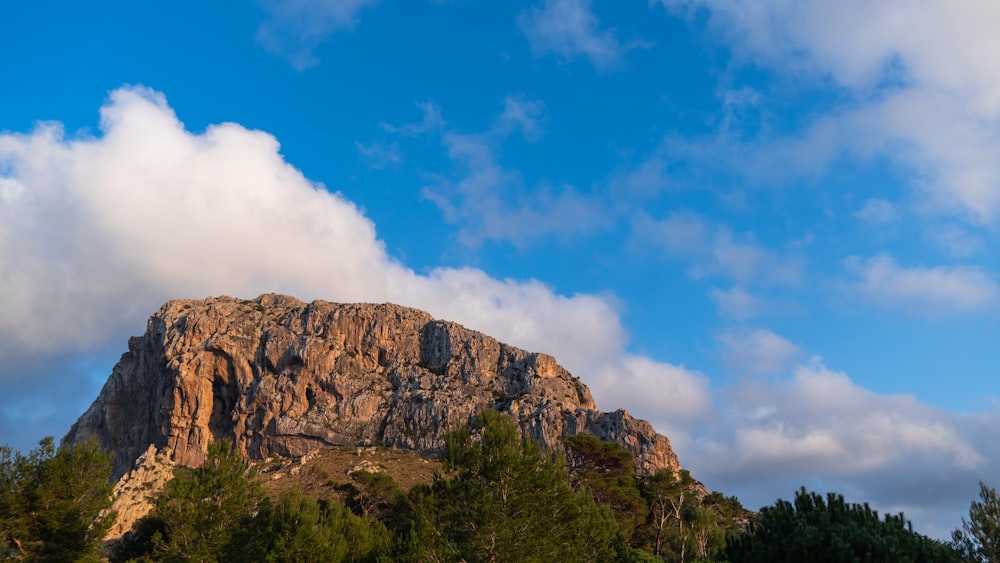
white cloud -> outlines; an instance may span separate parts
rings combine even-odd
[[[829,80],[848,93],[849,102],[814,122],[828,134],[815,138],[816,127],[806,127],[810,133],[789,143],[779,141],[763,153],[773,153],[785,145],[799,159],[812,159],[813,166],[790,164],[791,169],[815,169],[817,155],[823,164],[844,150],[885,154],[906,166],[916,177],[915,187],[926,197],[925,212],[955,214],[976,223],[993,223],[1000,213],[1000,138],[1000,41],[991,24],[1000,16],[1000,5],[988,0],[948,2],[893,0],[875,3],[856,0],[838,2],[808,1],[740,2],[729,0],[655,0],[670,9],[686,12],[708,8],[710,27],[731,44],[734,57],[778,70],[792,80]]]
[[[899,308],[917,315],[935,315],[944,313],[973,312],[995,306],[1000,298],[1000,287],[997,282],[979,268],[968,266],[949,266],[904,268],[898,265],[892,257],[882,254],[863,260],[857,257],[850,257],[845,262],[846,268],[860,277],[853,287],[856,291],[875,303]]]
[[[719,351],[722,357],[723,363],[733,370],[750,375],[780,374],[785,372],[802,356],[802,351],[791,342],[769,330],[757,328],[745,328],[723,332],[718,337]]]
[[[571,60],[584,55],[596,69],[603,70],[617,65],[623,55],[638,44],[623,45],[616,37],[614,29],[601,29],[599,20],[593,13],[591,0],[545,0],[543,7],[530,9],[522,13],[519,18],[520,28],[531,43],[532,51],[537,55],[552,53],[566,60]]]
[[[122,345],[124,337],[140,328],[142,319],[168,298],[226,294],[251,296],[270,291],[289,293],[306,300],[318,298],[340,301],[401,301],[481,330],[514,344],[569,357],[608,360],[624,347],[624,333],[609,298],[585,295],[564,298],[538,282],[497,281],[476,270],[439,270],[420,276],[388,256],[371,223],[352,203],[305,178],[282,158],[275,138],[231,123],[211,126],[198,135],[185,130],[160,93],[138,87],[116,90],[101,111],[101,136],[68,139],[56,125],[44,125],[28,135],[0,134],[0,157],[5,173],[0,211],[0,264],[13,265],[0,274],[0,351],[5,355]]]
[[[289,58],[294,67],[303,70],[319,63],[313,54],[313,50],[337,31],[353,29],[357,22],[359,12],[365,7],[376,4],[379,0],[262,0],[261,5],[271,18],[258,28],[257,39],[269,52]]]
[[[661,424],[657,429],[666,433],[665,428],[679,428],[708,418],[712,412],[710,382],[703,374],[680,366],[656,361],[640,356],[626,355],[604,367],[604,373],[598,376],[592,388],[595,398],[601,408],[612,410],[618,405],[629,405],[632,414],[647,419],[658,419]]]
[[[877,394],[853,382],[847,374],[828,369],[818,357],[796,368],[790,378],[747,380],[715,395],[726,406],[717,408],[718,417],[685,437],[682,455],[691,470],[711,487],[736,493],[747,506],[755,509],[780,497],[788,499],[802,484],[813,490],[843,492],[850,500],[870,502],[882,512],[902,510],[917,521],[919,531],[947,531],[958,524],[958,515],[969,506],[965,490],[1000,462],[1000,453],[987,435],[1000,429],[1000,422],[992,418],[960,416],[923,404],[910,395]]]

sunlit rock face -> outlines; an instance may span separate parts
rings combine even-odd
[[[301,455],[327,445],[378,444],[425,454],[440,453],[445,435],[484,409],[493,408],[512,417],[524,433],[552,449],[561,448],[563,438],[583,431],[620,443],[634,453],[640,474],[681,468],[667,438],[656,433],[648,422],[634,419],[625,411],[599,412],[587,387],[545,354],[527,352],[451,322],[436,320],[423,311],[390,304],[340,304],[318,301],[307,304],[288,296],[268,294],[251,301],[224,297],[166,302],[149,320],[146,334],[129,340],[129,349],[121,358],[97,399],[73,426],[64,441],[73,444],[92,435],[115,455],[114,476],[123,476],[150,446],[170,452],[173,462],[193,467],[203,460],[209,441],[226,439],[250,460]]]

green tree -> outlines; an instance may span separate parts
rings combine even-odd
[[[520,438],[517,428],[509,418],[495,411],[485,411],[477,417],[471,427],[463,427],[449,434],[443,461],[448,477],[437,476],[432,486],[414,488],[410,497],[414,521],[407,545],[407,559],[428,561],[610,561],[620,558],[625,548],[610,510],[597,506],[585,492],[573,490],[569,484],[564,459],[541,449],[533,440]]]
[[[762,508],[759,518],[752,523],[749,532],[729,542],[727,553],[733,563],[772,563],[809,561],[818,563],[863,562],[951,562],[960,560],[957,554],[946,545],[914,533],[911,524],[901,515],[886,515],[883,520],[867,505],[845,503],[843,496],[830,492],[826,498],[802,488],[796,494],[794,503],[778,499],[775,505]]]
[[[603,441],[590,434],[581,433],[567,438],[565,442],[572,467],[571,480],[574,486],[585,489],[592,495],[597,504],[607,506],[612,510],[616,521],[625,539],[630,539],[636,527],[647,519],[648,507],[646,501],[641,495],[636,475],[634,455],[617,442]]]
[[[357,514],[364,517],[370,521],[376,519],[384,521],[395,519],[394,509],[400,501],[404,494],[392,477],[385,473],[380,472],[354,471],[350,476],[352,482],[341,487],[346,494],[346,500],[349,507]]]
[[[7,560],[52,561],[98,561],[101,541],[115,520],[115,514],[109,511],[113,486],[110,482],[111,468],[111,455],[101,450],[94,440],[72,447],[55,448],[53,439],[49,437],[39,442],[39,446],[26,456],[14,452],[7,446],[0,447],[0,541],[0,558]]]
[[[329,563],[375,561],[388,555],[393,540],[383,524],[377,521],[371,522],[354,514],[342,504],[320,502],[303,496],[298,489],[282,493],[275,502],[265,501],[256,515],[247,516],[242,526],[235,530],[228,552],[232,560],[270,562],[297,562],[308,563],[321,561]]]
[[[642,481],[642,492],[648,503],[650,511],[646,529],[647,536],[651,536],[651,547],[654,554],[672,560],[683,562],[688,561],[693,548],[692,523],[696,520],[698,501],[694,488],[696,482],[685,469],[676,474],[668,470],[661,470]]]
[[[962,527],[952,533],[952,546],[962,554],[966,560],[981,563],[1000,563],[1000,497],[995,489],[980,481],[979,501],[973,501],[970,507],[968,520],[962,518]]]
[[[214,442],[209,445],[205,461],[197,468],[177,467],[174,477],[154,500],[154,508],[144,529],[153,531],[151,556],[158,561],[188,561],[211,562],[230,559],[226,554],[230,541],[231,532],[243,523],[246,517],[256,512],[265,498],[252,467],[248,467],[241,455],[225,442]]]

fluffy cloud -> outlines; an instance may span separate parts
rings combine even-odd
[[[580,56],[588,58],[592,65],[599,69],[607,69],[617,64],[624,53],[637,45],[623,45],[615,36],[614,30],[601,29],[599,20],[593,13],[591,0],[545,0],[544,6],[527,10],[521,14],[519,21],[521,29],[531,43],[533,52],[539,55],[552,53],[569,61]]]
[[[0,262],[18,265],[0,277],[4,313],[0,326],[3,353],[89,348],[107,335],[137,328],[137,322],[167,298],[219,294],[255,295],[267,291],[287,292],[305,299],[320,298],[345,301],[398,300],[485,330],[513,343],[570,357],[578,345],[583,358],[612,355],[624,345],[623,330],[609,301],[595,296],[560,297],[539,282],[496,281],[477,270],[438,270],[422,277],[389,257],[372,224],[351,202],[308,180],[282,159],[274,137],[233,124],[213,125],[200,135],[186,131],[160,94],[140,87],[116,90],[101,111],[101,137],[67,139],[57,125],[43,125],[29,135],[0,135],[0,160],[3,164],[3,204],[0,208]]]
[[[845,263],[846,267],[860,278],[853,287],[857,292],[876,303],[900,308],[918,315],[933,315],[955,312],[968,312],[994,307],[1000,299],[1000,287],[997,282],[979,268],[964,266],[926,268],[922,267],[906,268],[899,266],[892,257],[883,254],[864,260],[857,257],[849,257]]]
[[[313,55],[313,50],[337,31],[353,28],[357,21],[357,15],[363,8],[376,4],[379,0],[263,0],[262,6],[270,18],[261,25],[256,38],[268,51],[288,58],[295,67],[300,70],[316,65],[318,61]]]
[[[742,500],[753,508],[770,503],[779,496],[786,498],[801,484],[820,491],[837,490],[858,501],[871,501],[880,511],[904,511],[928,533],[944,536],[966,506],[974,484],[1000,462],[996,446],[983,436],[1000,429],[997,419],[956,415],[925,405],[909,395],[876,394],[855,384],[847,374],[828,369],[819,358],[814,359],[796,368],[790,377],[777,380],[749,380],[726,390],[726,408],[712,426],[689,439],[688,464],[714,487],[738,491]]]
[[[264,292],[288,293],[305,300],[391,301],[417,307],[525,348],[550,353],[589,384],[617,373],[606,366],[622,362],[626,340],[613,297],[593,295],[562,296],[538,281],[496,280],[480,270],[439,268],[420,275],[389,257],[372,224],[350,201],[303,176],[280,156],[278,142],[270,135],[231,123],[209,126],[202,134],[188,131],[158,92],[139,87],[115,90],[101,110],[100,135],[68,138],[57,124],[42,124],[29,134],[0,134],[0,263],[6,265],[0,275],[0,351],[0,435],[29,421],[58,435],[87,404],[107,374],[99,372],[119,353],[130,335],[142,332],[145,317],[167,299],[224,294],[251,297]],[[527,112],[515,111],[508,105],[511,126],[527,127]],[[54,387],[76,397],[70,406],[49,390]],[[79,361],[80,357],[99,357],[100,369]]]

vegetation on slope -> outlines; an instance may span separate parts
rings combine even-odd
[[[331,451],[312,464],[292,467],[274,460],[263,465],[264,480],[226,444],[214,443],[200,468],[177,468],[175,478],[156,496],[153,511],[109,551],[111,561],[732,561],[927,561],[997,562],[1000,539],[1000,503],[995,490],[982,483],[980,496],[949,545],[916,534],[901,513],[881,518],[866,505],[847,504],[841,495],[798,492],[793,503],[781,500],[753,515],[734,498],[708,492],[685,471],[637,479],[631,455],[616,444],[583,435],[567,439],[567,459],[521,438],[515,425],[500,413],[485,411],[470,426],[451,432],[440,463],[379,449],[368,453],[400,456],[409,469],[396,472],[406,486],[374,464],[348,470],[352,453]],[[0,560],[94,561],[102,557],[99,541],[114,519],[110,507],[110,459],[93,444],[56,450],[49,438],[26,457],[0,448]]]

